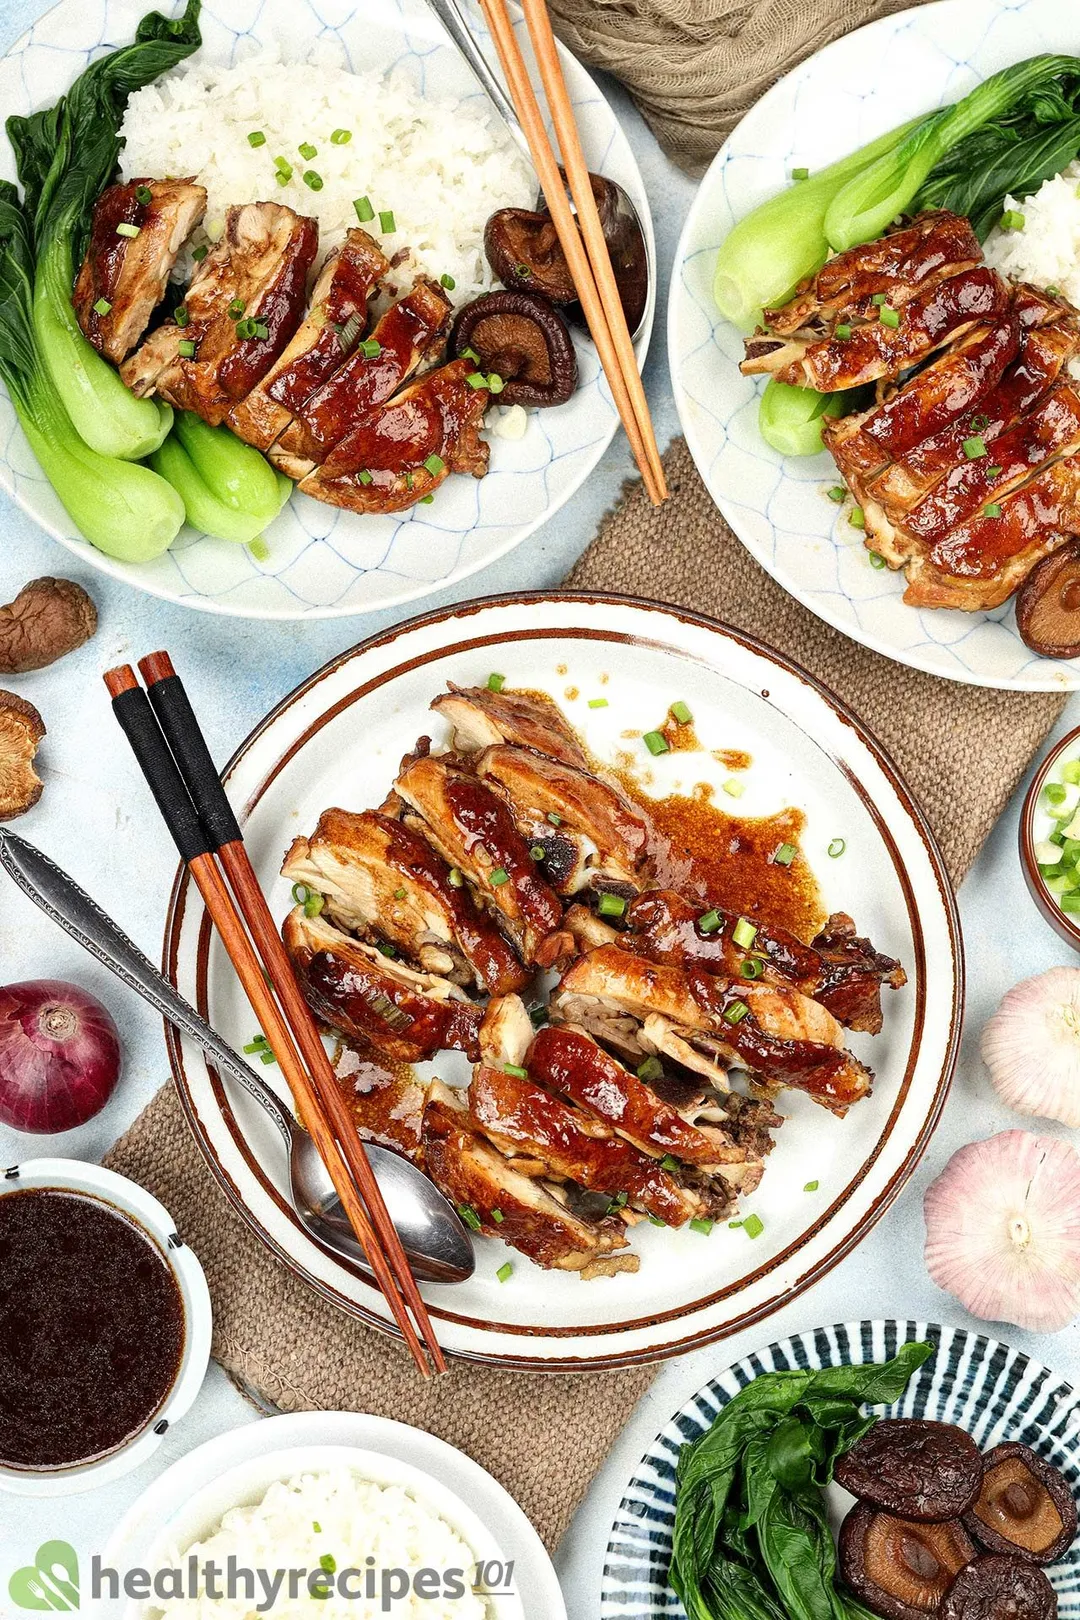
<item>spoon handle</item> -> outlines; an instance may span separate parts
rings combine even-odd
[[[242,1086],[276,1124],[288,1147],[295,1131],[294,1122],[275,1094],[177,991],[121,929],[76,882],[32,844],[15,834],[0,828],[0,863],[20,889],[85,949],[162,1014],[164,1018],[195,1041],[210,1058]]]
[[[482,86],[520,149],[532,164],[531,151],[515,109],[498,78],[475,40],[468,21],[457,0],[427,0],[428,7],[437,17]]]

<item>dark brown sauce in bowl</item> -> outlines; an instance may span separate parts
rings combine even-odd
[[[0,1465],[42,1471],[86,1463],[118,1450],[154,1418],[175,1384],[183,1357],[186,1325],[183,1298],[172,1271],[157,1244],[136,1221],[100,1198],[61,1189],[31,1188],[0,1195]]]

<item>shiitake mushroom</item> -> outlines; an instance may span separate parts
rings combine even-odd
[[[1068,659],[1080,655],[1080,539],[1073,539],[1040,562],[1027,577],[1017,593],[1016,604],[1017,627],[1024,643],[1039,655]]]
[[[901,1518],[925,1522],[938,1522],[960,1518],[975,1502],[983,1482],[983,1459],[975,1442],[965,1431],[946,1423],[913,1419],[887,1419],[879,1421],[840,1459],[835,1472],[836,1482],[855,1496]]]
[[[996,1555],[979,1557],[958,1575],[948,1593],[940,1610],[940,1620],[1056,1620],[1058,1609],[1057,1597],[1051,1584],[1041,1570],[1016,1558]]]
[[[924,1620],[927,1615],[937,1613],[956,1576],[975,1557],[975,1548],[960,1521],[933,1523],[905,1520],[881,1511],[868,1502],[859,1502],[843,1521],[839,1539],[840,1570],[845,1584],[868,1609],[887,1620]]]
[[[567,323],[559,311],[545,298],[517,291],[493,291],[472,301],[459,312],[453,334],[454,353],[459,356],[468,350],[477,355],[480,370],[496,374],[503,380],[500,403],[547,407],[565,403],[573,395],[577,381],[576,355]]]
[[[1077,1506],[1070,1486],[1060,1472],[1022,1443],[1015,1442],[998,1445],[984,1456],[982,1485],[976,1500],[964,1517],[965,1528],[984,1547],[994,1553],[1012,1555],[1032,1564],[1050,1564],[1060,1557],[1073,1542],[1077,1529]]]

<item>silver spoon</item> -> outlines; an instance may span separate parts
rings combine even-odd
[[[626,312],[632,339],[636,341],[644,326],[651,300],[653,269],[638,211],[628,193],[615,181],[602,177],[610,192],[612,210],[613,256],[618,270],[620,262],[629,260],[643,268],[643,280],[633,288],[633,304]],[[438,19],[483,88],[516,144],[532,166],[532,157],[528,141],[513,105],[473,36],[467,17],[457,0],[426,0],[428,7]],[[628,304],[628,293],[623,291],[624,309]],[[544,206],[542,195],[537,202],[538,209]]]
[[[280,1131],[288,1151],[291,1195],[301,1223],[320,1246],[346,1258],[344,1263],[370,1274],[361,1249],[342,1210],[329,1175],[311,1138],[272,1090],[202,1018],[100,907],[65,873],[35,847],[14,833],[0,828],[0,863],[20,889],[73,938],[202,1048],[218,1068],[233,1078],[264,1110]],[[365,1149],[415,1275],[421,1280],[443,1283],[465,1282],[472,1274],[476,1263],[470,1236],[451,1204],[416,1166],[390,1150],[365,1143]]]

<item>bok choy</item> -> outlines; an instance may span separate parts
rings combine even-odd
[[[226,427],[212,427],[190,412],[179,412],[172,432],[150,458],[152,469],[173,486],[183,502],[189,525],[211,536],[246,544],[256,539],[278,513],[292,491],[292,482],[279,476],[261,454],[235,437]]]
[[[161,443],[171,425],[170,407],[153,400],[138,400],[124,385],[115,369],[87,342],[78,325],[70,298],[76,270],[85,248],[94,201],[113,177],[120,149],[118,131],[129,95],[188,57],[202,42],[198,23],[200,0],[189,0],[183,17],[169,20],[155,12],[142,18],[133,43],[93,61],[55,105],[27,117],[11,116],[6,125],[23,191],[23,207],[35,259],[32,314],[38,362],[47,369],[69,417],[85,443],[100,454],[134,460],[146,455]]]

